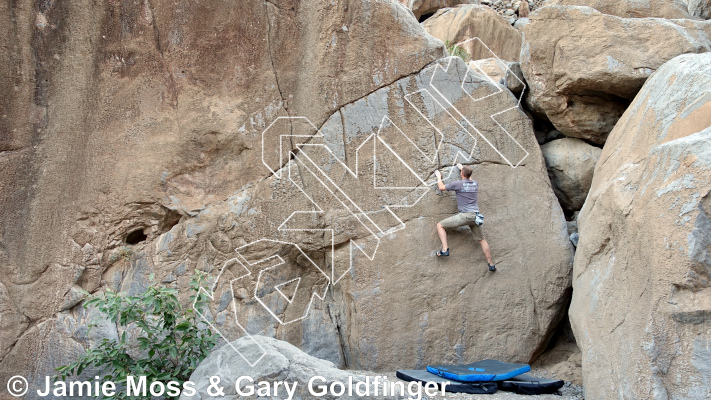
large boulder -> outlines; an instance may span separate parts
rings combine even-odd
[[[571,214],[581,209],[587,196],[593,177],[595,166],[602,150],[576,138],[561,138],[544,144],[541,148],[553,188],[564,210]]]
[[[406,223],[405,229],[387,235],[371,263],[359,252],[349,278],[335,287],[334,296],[349,300],[339,312],[340,330],[347,332],[344,344],[352,367],[376,370],[388,370],[404,366],[422,368],[428,363],[469,361],[484,358],[528,362],[542,352],[568,298],[568,269],[573,250],[568,238],[563,214],[550,187],[544,163],[529,119],[517,105],[517,99],[504,87],[468,70],[460,58],[454,57],[347,106],[324,126],[337,128],[345,124],[346,147],[355,148],[379,123],[354,137],[357,121],[376,107],[376,115],[385,115],[431,157],[433,140],[429,120],[444,134],[438,161],[443,166],[451,166],[458,160],[473,166],[475,179],[480,183],[480,207],[486,218],[484,231],[499,270],[493,274],[489,273],[480,247],[465,227],[448,233],[452,256],[443,259],[433,255],[440,245],[434,227],[439,220],[457,211],[452,195],[438,196],[431,191],[414,207],[402,209],[397,215]],[[391,126],[387,132],[393,139],[392,145],[422,178],[431,182],[435,158],[428,160]],[[453,114],[458,111],[473,124],[466,130],[434,102],[435,98]],[[422,115],[400,101],[407,97]],[[350,254],[345,248],[336,254],[345,261]],[[346,152],[346,160],[355,158],[351,150]],[[336,128],[334,137],[341,137],[340,130]],[[448,179],[456,179],[456,168]],[[462,154],[473,154],[471,161]],[[511,338],[501,342],[494,338]]]
[[[418,20],[429,17],[442,8],[447,8],[456,6],[462,4],[479,4],[479,0],[397,0],[402,4],[411,9],[413,13]]]
[[[214,204],[200,215],[201,236],[220,236],[237,248],[243,262],[231,260],[230,252],[205,251],[177,238],[166,245],[164,264],[176,263],[187,253],[208,258],[217,279],[209,314],[216,317],[216,326],[229,341],[245,335],[240,326],[252,333],[263,333],[298,344],[308,353],[355,369],[390,370],[406,366],[423,368],[427,363],[495,358],[510,361],[528,362],[542,352],[563,314],[568,300],[573,249],[568,237],[564,215],[554,195],[530,121],[509,89],[473,71],[459,58],[451,56],[337,110],[316,133],[313,127],[308,145],[292,156],[283,155],[284,165],[279,174],[235,193],[231,200]],[[440,165],[450,181],[457,175],[452,166],[458,162],[470,164],[481,187],[480,206],[487,219],[484,229],[499,271],[489,274],[481,249],[467,228],[450,231],[451,257],[439,258],[433,253],[440,247],[434,225],[457,210],[453,195],[439,196],[423,182],[433,185],[433,172]],[[261,285],[262,269],[277,255],[283,262],[270,278],[272,288]],[[271,128],[264,137],[272,137],[267,159],[278,160],[279,129]],[[299,296],[284,295],[275,288],[298,279]],[[174,238],[187,237],[190,226],[176,225]],[[324,274],[332,281],[325,293]],[[266,312],[262,304],[281,320]]]
[[[246,394],[251,390],[255,397],[259,382],[269,382],[271,389],[269,397],[298,400],[317,399],[358,399],[366,397],[382,398],[374,395],[374,387],[369,379],[366,385],[366,377],[346,371],[340,370],[331,362],[317,358],[305,353],[288,342],[262,336],[254,335],[251,340],[244,338],[236,340],[213,351],[202,361],[191,375],[190,380],[195,383],[195,396],[184,394],[179,399],[192,399],[199,400],[219,398],[234,400],[245,398],[237,393],[237,389]],[[249,363],[240,354],[249,350],[255,343],[263,350],[262,357],[257,363]],[[310,392],[320,393],[322,386],[330,387],[335,381],[347,387],[345,393],[336,397],[329,389],[324,396],[316,396]],[[220,386],[224,387],[224,396],[210,396],[215,390],[210,390],[211,380],[215,377],[219,378]],[[349,384],[352,390],[358,385],[359,390],[369,389],[369,396],[359,396],[354,392],[348,393]],[[281,385],[274,388],[273,382],[286,382],[289,386],[290,394],[285,386]],[[323,378],[312,381],[315,376]]]
[[[569,6],[545,6],[531,16],[531,22],[524,27],[524,43],[521,53],[521,67],[530,89],[527,103],[534,112],[549,119],[558,130],[567,136],[583,138],[595,143],[604,143],[608,134],[650,74],[665,62],[680,54],[711,51],[711,22],[691,20],[668,20],[653,18],[629,19],[603,14],[589,7]]]
[[[711,306],[711,104],[711,54],[679,56],[660,67],[645,84],[609,137],[596,168],[590,193],[578,219],[580,238],[575,259],[573,296],[570,312],[572,328],[583,355],[583,375],[586,399],[672,398],[705,399],[711,390],[710,350]]]
[[[597,10],[604,14],[613,15],[624,18],[658,18],[675,19],[692,18],[688,11],[685,0],[583,0],[545,0],[544,5],[588,6]]]
[[[476,38],[480,40],[470,40],[462,46],[471,60],[487,59],[492,57],[492,53],[499,58],[506,61],[517,62],[521,48],[521,33],[495,11],[489,7],[481,5],[461,5],[453,8],[442,9],[423,23],[424,28],[433,36],[452,45]]]
[[[376,1],[344,1],[337,5],[316,0],[289,3],[253,1],[98,2],[79,0],[68,2],[0,2],[0,177],[0,301],[3,324],[13,324],[0,336],[0,379],[21,373],[30,379],[54,374],[55,364],[31,349],[46,348],[46,332],[54,332],[51,351],[59,352],[87,344],[54,327],[60,311],[76,302],[76,287],[92,292],[104,286],[134,292],[145,289],[151,273],[184,292],[194,268],[210,269],[215,254],[234,254],[234,245],[225,236],[202,225],[212,203],[225,201],[231,194],[272,174],[262,165],[261,134],[277,116],[305,116],[319,126],[341,107],[418,70],[446,53],[441,42],[430,37],[400,3]],[[113,256],[123,246],[133,248],[130,262]],[[322,327],[313,323],[311,331],[317,338]],[[169,243],[183,244],[169,253]],[[316,347],[323,343],[315,340],[304,345]]]

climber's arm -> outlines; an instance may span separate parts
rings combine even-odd
[[[445,184],[443,183],[441,174],[439,170],[437,170],[435,171],[435,175],[437,178],[437,186],[440,191],[445,191],[447,190]]]

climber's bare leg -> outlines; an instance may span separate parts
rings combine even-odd
[[[487,241],[484,239],[480,239],[482,240],[479,240],[480,245],[489,265],[493,265],[493,263],[490,252],[490,248]]]
[[[442,244],[442,250],[447,252],[448,248],[447,237],[446,231],[442,224],[438,222],[437,225],[437,232],[439,236],[440,240]]]

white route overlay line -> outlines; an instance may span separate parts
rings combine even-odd
[[[448,101],[433,83],[438,69],[442,69],[446,73],[453,60],[451,56],[446,68],[436,63],[429,85],[447,104],[447,108],[426,89],[404,95],[405,99],[437,132],[439,139],[436,143],[434,156],[430,157],[418,146],[391,120],[385,115],[382,120],[377,132],[368,136],[356,150],[355,171],[350,168],[325,144],[305,143],[296,145],[305,161],[291,150],[288,155],[295,161],[287,163],[288,178],[309,200],[316,210],[312,211],[296,210],[280,224],[276,231],[331,232],[331,275],[326,274],[296,243],[275,240],[264,238],[251,242],[236,249],[237,257],[227,260],[223,265],[210,291],[200,288],[211,300],[215,300],[215,291],[224,271],[236,261],[246,272],[230,281],[231,303],[235,322],[240,330],[259,348],[261,355],[252,361],[236,348],[202,312],[193,306],[198,315],[213,329],[253,368],[267,353],[239,322],[234,292],[235,282],[252,274],[245,264],[252,266],[274,259],[279,262],[259,270],[253,296],[268,313],[282,325],[300,321],[307,317],[315,297],[323,301],[329,286],[337,284],[353,267],[353,249],[357,249],[372,261],[379,247],[381,238],[361,219],[361,215],[382,235],[399,231],[405,228],[405,224],[391,209],[413,207],[427,194],[429,185],[382,139],[380,133],[386,122],[396,129],[431,163],[435,163],[445,138],[444,133],[411,102],[410,97],[418,93],[425,93],[464,130],[475,141],[469,154],[457,150],[455,158],[461,157],[466,161],[471,161],[478,142],[477,137],[472,134],[467,127],[459,122],[462,119],[513,168],[517,168],[529,154],[497,120],[496,116],[519,107],[526,87],[525,82],[521,82],[524,86],[516,105],[491,115],[490,118],[527,154],[514,165],[485,137],[464,114]],[[373,141],[373,160],[375,165],[378,141],[385,146],[419,181],[422,186],[406,187],[381,187],[376,184],[376,168],[373,166],[373,190],[397,189],[426,190],[411,204],[391,204],[383,206],[398,222],[397,226],[384,231],[331,178],[308,154],[309,146],[325,149],[352,177],[358,179],[360,150],[371,140]],[[301,317],[285,322],[266,305],[258,295],[262,282],[262,275],[267,271],[284,265],[285,261],[277,255],[249,263],[239,250],[263,241],[267,241],[294,246],[327,280],[322,295],[313,290],[307,308]],[[339,277],[335,276],[334,242],[335,230],[329,229],[287,228],[288,223],[298,214],[319,214],[325,212],[292,176],[291,168],[297,162],[309,173],[366,229],[377,243],[371,255],[351,238],[349,245],[349,267]],[[262,162],[278,179],[282,179],[283,141],[285,137],[309,138],[324,137],[320,130],[306,117],[277,117],[262,133]],[[265,136],[275,123],[281,119],[302,120],[313,126],[314,135],[297,135],[285,134],[279,135],[279,167],[275,170],[264,160]],[[273,286],[275,290],[291,305],[299,292],[301,276]],[[461,86],[462,90],[475,102],[503,92],[503,89],[476,64],[477,69],[497,87],[499,91],[477,99],[473,98],[464,88],[467,77],[472,70],[467,63],[467,72]],[[455,48],[473,40],[478,40],[515,79],[520,80],[478,37],[455,44]],[[296,280],[294,292],[290,298],[281,291],[283,287]],[[358,212],[354,212],[331,188],[331,184]],[[450,113],[449,108],[453,110],[461,119]],[[454,165],[449,170],[449,176],[453,173]]]
[[[324,289],[323,294],[319,295],[316,291],[312,292],[310,300],[306,309],[301,317],[288,321],[284,321],[265,304],[257,294],[260,287],[262,276],[264,272],[278,267],[285,264],[284,260],[278,255],[250,264],[253,265],[276,257],[279,261],[279,263],[260,270],[259,272],[254,294],[255,298],[281,325],[285,325],[302,320],[307,317],[310,309],[315,297],[316,297],[320,300],[324,300],[329,284],[324,285]],[[309,262],[321,272],[326,279],[330,282],[327,274],[321,270],[315,262],[308,257],[298,245],[289,242],[275,241],[273,242],[278,242],[284,244],[292,244],[298,249],[303,256],[307,258]],[[296,280],[300,281],[302,277],[297,277],[281,284],[275,286],[275,288],[283,297],[287,298],[287,302],[291,305],[298,292],[298,286],[291,299],[288,299],[277,287],[285,285]],[[232,308],[235,310],[235,320],[236,318],[236,306]],[[251,244],[248,244],[241,247],[249,246]],[[232,300],[233,305],[236,303]],[[267,239],[259,239],[263,241]]]
[[[238,327],[251,342],[253,346],[257,346],[258,349],[261,350],[261,354],[256,360],[252,360],[235,347],[231,341],[218,329],[209,318],[203,314],[201,309],[196,306],[199,294],[198,293],[193,304],[193,308],[196,312],[223,340],[253,368],[266,355],[266,351],[247,331],[239,322],[239,320],[235,317],[235,322]],[[215,290],[222,274],[231,261],[237,261],[245,269],[246,273],[243,275],[230,281],[231,292],[234,300],[233,281],[238,280],[251,274],[249,270],[237,259],[230,259],[225,262],[213,284],[213,286],[209,291],[201,287],[198,290],[208,296],[211,300],[215,300]],[[233,312],[236,317],[236,306],[234,301],[232,301]]]
[[[246,361],[252,368],[263,358],[266,353],[264,349],[239,322],[234,294],[235,282],[239,280],[252,275],[251,271],[244,264],[252,266],[274,259],[279,262],[259,271],[257,282],[254,288],[254,297],[267,312],[282,325],[284,325],[303,320],[307,316],[315,297],[320,300],[324,299],[330,283],[328,275],[295,243],[269,239],[260,239],[235,249],[239,256],[225,261],[209,292],[201,287],[200,292],[205,293],[211,300],[215,300],[215,291],[222,275],[227,268],[235,261],[245,270],[244,274],[230,280],[231,304],[235,322],[240,329],[260,350],[261,355],[255,360],[251,360],[231,343],[222,333],[195,305],[197,298],[192,306],[202,319],[224,339],[226,343]],[[258,295],[263,272],[276,268],[285,264],[284,260],[278,255],[268,257],[251,263],[245,259],[240,250],[259,242],[265,241],[289,245],[293,245],[327,280],[322,294],[312,292],[311,298],[305,311],[301,317],[288,321],[284,321],[269,308]],[[291,300],[278,288],[296,280],[301,281],[301,276],[274,286],[277,291],[291,305],[298,292],[298,283]]]
[[[274,288],[290,305],[292,303],[299,286],[302,277],[298,277],[278,285],[275,285]],[[281,288],[285,286],[294,281],[296,281],[296,286],[293,293],[291,298],[290,298],[285,294],[282,292]]]
[[[466,115],[454,106],[438,89],[433,83],[437,74],[438,70],[441,70],[446,74],[456,56],[450,56],[446,68],[443,68],[440,64],[436,64],[429,85],[447,104],[451,109],[455,110],[478,135],[501,157],[512,167],[515,168],[521,164],[530,153],[497,121],[495,117],[501,114],[519,107],[526,88],[525,83],[520,80],[496,54],[477,37],[457,43],[452,50],[455,51],[459,46],[472,41],[477,41],[482,44],[507,71],[524,85],[524,87],[515,106],[500,111],[489,116],[509,137],[525,154],[515,165],[504,156],[475,126]],[[501,93],[503,92],[503,88],[483,71],[479,66],[475,64],[476,68],[480,70],[482,75],[488,79],[498,90],[498,91],[478,99],[473,98],[464,87],[466,79],[470,72],[473,72],[467,62],[467,72],[461,86],[463,92],[467,94],[472,100],[476,102]]]
[[[368,136],[356,150],[356,162],[355,171],[351,169],[337,157],[326,144],[298,144],[297,148],[303,150],[298,154],[310,162],[311,167],[293,152],[289,154],[302,166],[367,229],[377,243],[371,255],[351,238],[349,247],[350,257],[349,268],[335,280],[334,237],[334,229],[287,228],[286,226],[295,215],[304,214],[323,213],[324,211],[301,186],[299,181],[292,178],[292,162],[287,163],[288,178],[310,201],[318,209],[314,211],[294,211],[276,230],[281,231],[326,231],[331,233],[331,277],[319,268],[317,264],[295,243],[272,240],[264,238],[244,245],[237,249],[238,257],[225,261],[210,291],[200,288],[211,300],[215,300],[215,291],[224,271],[237,261],[246,273],[230,281],[231,303],[235,322],[240,329],[260,350],[261,354],[256,360],[252,360],[235,347],[202,312],[193,306],[202,319],[224,339],[228,344],[235,351],[253,367],[265,356],[265,351],[238,321],[236,303],[234,299],[235,282],[241,279],[252,275],[245,264],[252,266],[273,259],[279,260],[277,264],[270,266],[259,271],[254,291],[254,297],[267,312],[282,325],[300,321],[307,317],[315,297],[323,301],[329,286],[338,283],[352,268],[354,247],[361,251],[369,260],[373,260],[381,239],[362,221],[361,216],[365,217],[378,231],[382,235],[404,229],[406,224],[390,209],[398,207],[413,207],[427,194],[426,184],[380,136],[380,130],[387,121],[411,141],[394,122],[384,117],[378,132]],[[350,174],[358,180],[358,163],[360,150],[371,140],[373,141],[373,157],[376,157],[376,140],[383,144],[425,187],[420,186],[408,187],[380,187],[376,184],[374,167],[373,174],[373,190],[400,189],[419,190],[423,192],[412,205],[398,204],[385,206],[385,208],[399,223],[397,227],[384,231],[330,178],[308,155],[307,147],[318,146],[328,151],[345,169]],[[250,263],[245,259],[240,250],[261,241],[270,241],[278,243],[292,245],[318,269],[327,280],[323,294],[313,292],[307,308],[301,317],[285,322],[258,297],[258,290],[261,286],[263,272],[286,264],[280,256],[273,256]],[[262,161],[277,178],[282,178],[281,168],[275,172],[264,160],[264,137],[268,130],[280,119],[302,119],[310,124],[314,129],[315,135],[279,135],[280,166],[283,158],[282,145],[284,138],[289,136],[305,138],[324,137],[319,129],[305,117],[278,117],[263,133]],[[290,305],[299,292],[299,284],[302,278],[298,277],[276,285],[274,288]],[[354,212],[346,203],[341,200],[321,178],[319,174],[338,190],[358,212]],[[296,280],[297,285],[291,298],[285,295],[280,288]]]
[[[475,141],[471,151],[468,154],[458,150],[455,158],[458,158],[460,155],[465,162],[469,162],[473,160],[473,154],[476,148],[478,142],[477,137],[473,136],[466,127],[460,123],[458,118],[457,118],[448,111],[447,107],[445,107],[426,89],[422,89],[415,92],[409,93],[405,95],[405,99],[412,108],[416,110],[418,114],[430,124],[432,128],[434,128],[441,138],[437,144],[435,154],[431,159],[420,149],[416,146],[427,160],[433,163],[437,162],[437,157],[444,140],[444,135],[438,127],[426,116],[422,112],[410,99],[410,97],[419,93],[425,93],[446,113]],[[450,166],[446,179],[448,179],[453,174],[454,166]],[[436,179],[427,184],[430,186],[438,185]]]
[[[311,163],[311,167],[298,157],[293,158],[302,166],[336,199],[353,215],[369,233],[377,243],[372,255],[367,253],[365,249],[351,239],[349,245],[351,254],[349,267],[339,276],[335,277],[335,263],[333,259],[334,255],[332,250],[332,284],[337,284],[352,268],[352,258],[353,246],[361,251],[369,260],[373,260],[381,239],[361,218],[362,215],[382,235],[395,232],[405,228],[405,224],[390,208],[405,208],[415,206],[427,193],[426,184],[412,168],[382,139],[380,132],[387,121],[412,143],[414,144],[395,123],[386,116],[382,119],[378,132],[370,135],[362,142],[356,150],[355,170],[350,169],[326,144],[298,144],[297,147],[302,150],[299,154]],[[413,204],[406,205],[402,204],[387,205],[383,207],[398,221],[398,227],[385,231],[369,217],[367,212],[363,211],[359,205],[349,197],[341,187],[331,179],[328,173],[323,171],[320,167],[308,154],[307,148],[311,146],[324,149],[352,176],[357,179],[359,174],[359,154],[366,144],[373,140],[373,159],[375,159],[377,152],[376,144],[379,142],[385,146],[411,173],[419,181],[420,185],[407,187],[379,187],[376,183],[375,168],[373,172],[373,190],[400,189],[413,190],[421,190],[422,193]],[[299,181],[291,179],[291,172],[288,179],[296,186],[315,204],[313,200],[300,185]],[[352,206],[350,207],[335,193],[327,183],[331,184]],[[283,229],[278,230],[291,230],[316,231],[312,229]],[[323,137],[322,133],[317,128],[315,137]],[[291,216],[281,225],[284,226]],[[319,174],[315,173],[312,168],[316,169]],[[289,162],[289,172],[291,167]],[[325,179],[321,179],[319,175]]]

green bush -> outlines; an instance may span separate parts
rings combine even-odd
[[[217,337],[206,324],[200,324],[200,318],[193,308],[193,303],[199,310],[207,304],[207,295],[199,290],[206,278],[206,274],[196,270],[190,282],[190,305],[184,309],[178,300],[178,290],[152,285],[141,295],[134,296],[108,291],[102,295],[92,297],[85,301],[84,307],[95,307],[105,316],[123,330],[118,340],[103,339],[99,345],[87,351],[77,362],[56,368],[58,373],[55,379],[64,380],[71,376],[76,376],[89,367],[98,368],[104,381],[113,381],[117,386],[116,395],[111,398],[127,399],[126,391],[119,388],[126,385],[127,376],[146,376],[148,384],[155,381],[163,382],[176,381],[182,385],[215,345]],[[129,340],[126,330],[139,331],[137,341]]]
[[[467,61],[471,58],[470,56],[465,49],[461,47],[456,47],[455,49],[456,44],[451,43],[448,39],[446,42],[445,40],[445,45],[448,52],[451,56],[457,56],[461,58],[466,62]]]

